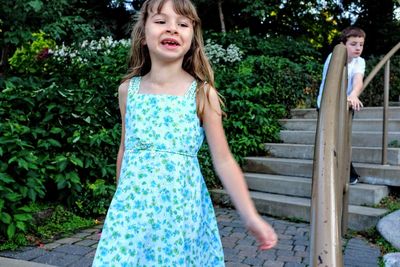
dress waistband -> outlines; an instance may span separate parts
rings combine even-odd
[[[180,150],[178,148],[178,150],[166,147],[165,145],[158,145],[150,143],[139,141],[140,142],[136,142],[132,145],[125,147],[125,151],[129,152],[146,151],[150,151],[168,153],[181,155],[191,157],[197,157],[197,153],[193,153],[188,151]]]

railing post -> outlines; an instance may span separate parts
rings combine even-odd
[[[383,116],[383,125],[382,146],[382,165],[386,165],[387,163],[387,156],[388,136],[388,118],[389,98],[389,89],[390,69],[390,59],[388,59],[385,65],[384,78],[384,95]]]
[[[338,197],[337,201],[340,208],[338,219],[338,224],[341,225],[341,236],[344,236],[346,234],[348,225],[348,201],[349,193],[348,195],[349,186],[348,181],[350,169],[351,153],[352,116],[352,111],[350,112],[349,108],[349,104],[347,100],[347,86],[348,82],[347,75],[347,67],[345,66],[343,70],[342,82],[340,91],[340,95],[339,120],[339,132],[338,157],[339,181],[337,184],[339,188],[339,192],[344,196],[342,198]]]

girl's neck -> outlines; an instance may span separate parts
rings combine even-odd
[[[183,70],[181,66],[177,67],[178,66],[163,66],[153,65],[149,73],[146,74],[146,80],[150,81],[152,83],[158,84],[173,83],[177,81],[187,80],[191,80],[193,79],[187,72]]]

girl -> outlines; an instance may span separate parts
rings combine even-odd
[[[199,18],[193,5],[189,0],[148,0],[142,6],[139,18],[133,30],[129,73],[119,87],[119,101],[122,120],[122,136],[117,162],[117,189],[109,209],[95,257],[93,266],[224,266],[223,251],[212,204],[198,164],[197,153],[206,134],[215,168],[225,187],[249,230],[254,234],[259,243],[261,249],[269,249],[276,245],[277,237],[273,229],[257,213],[249,195],[242,172],[230,153],[222,126],[222,111],[220,105],[221,101],[214,86],[213,73],[204,52]]]

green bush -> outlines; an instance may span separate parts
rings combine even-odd
[[[2,134],[0,141],[0,209],[1,219],[0,234],[11,238],[20,231],[27,232],[32,211],[25,206],[39,199],[46,201],[57,201],[79,210],[82,196],[94,196],[83,204],[93,201],[92,207],[97,207],[92,214],[104,214],[105,204],[101,207],[96,189],[92,195],[81,191],[88,190],[100,179],[107,180],[107,196],[112,195],[115,185],[115,164],[120,134],[120,119],[117,96],[117,87],[120,79],[126,68],[125,63],[127,52],[127,45],[116,42],[109,42],[104,39],[104,43],[96,42],[96,50],[76,46],[82,54],[62,53],[45,58],[45,65],[34,65],[38,70],[35,75],[26,70],[26,65],[22,64],[15,70],[20,77],[7,77],[2,84],[0,96],[0,127]]]
[[[49,50],[53,49],[56,45],[55,41],[47,38],[45,33],[41,31],[41,32],[32,34],[33,43],[28,43],[21,47],[17,49],[13,56],[9,60],[10,66],[15,70],[21,73],[37,73],[46,70],[46,62],[45,60],[48,55]]]
[[[1,83],[0,104],[0,127],[2,134],[0,138],[0,200],[0,210],[1,214],[0,235],[11,237],[28,230],[32,212],[27,205],[38,200],[45,201],[58,201],[84,216],[104,215],[115,189],[115,164],[120,135],[120,116],[118,107],[117,90],[121,77],[126,71],[126,58],[129,47],[127,41],[115,41],[110,38],[103,38],[97,41],[88,41],[72,46],[57,46],[49,50],[45,58],[39,58],[33,54],[25,53],[19,54],[34,62],[15,65],[15,77],[9,76]],[[230,147],[236,159],[242,164],[244,156],[264,154],[263,143],[279,141],[279,119],[285,116],[290,108],[310,104],[309,99],[315,100],[316,82],[320,75],[321,65],[301,58],[289,59],[277,55],[284,52],[281,48],[286,42],[267,40],[275,45],[263,44],[266,40],[254,37],[253,42],[265,50],[270,49],[277,52],[271,56],[261,56],[249,48],[245,49],[246,39],[232,47],[228,41],[219,43],[217,38],[211,45],[222,44],[219,50],[224,56],[229,54],[231,60],[214,61],[217,88],[225,98],[227,118],[223,121]],[[211,160],[205,143],[198,155],[207,184],[211,187],[219,185],[212,168]],[[28,70],[28,66],[34,67],[35,72]],[[29,47],[25,51],[34,51]],[[221,56],[216,54],[215,60]]]
[[[384,88],[384,66],[376,75],[375,77],[365,89],[361,95],[361,101],[363,101],[364,106],[383,106]],[[400,55],[396,55],[391,58],[390,63],[390,76],[389,85],[390,89],[389,94],[389,101],[400,101]],[[372,69],[376,66],[383,57],[373,56],[366,60],[366,76],[370,73]]]

